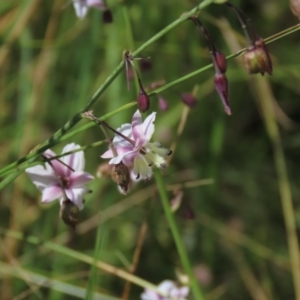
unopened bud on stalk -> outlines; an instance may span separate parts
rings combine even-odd
[[[137,101],[138,107],[140,111],[145,112],[149,109],[150,105],[150,99],[149,97],[143,88],[141,87],[138,97]]]
[[[190,93],[184,93],[182,94],[181,95],[181,99],[186,105],[190,107],[194,107],[197,103],[197,99]]]
[[[217,51],[214,53],[213,54],[215,58],[216,63],[221,73],[225,73],[227,69],[227,61],[225,56],[222,52],[218,51]]]
[[[300,0],[290,0],[289,3],[290,1],[290,6],[292,13],[296,16],[300,18]]]
[[[68,199],[62,202],[60,210],[60,216],[64,223],[69,226],[75,229],[76,224],[77,224],[79,212],[79,209],[76,204],[75,204],[71,201]]]
[[[169,110],[168,109],[168,104],[166,100],[167,99],[162,98],[164,97],[159,96],[158,101],[160,102],[158,102],[160,110],[165,111]]]
[[[114,182],[121,187],[121,188],[124,192],[126,194],[128,190],[128,186],[130,182],[130,173],[128,167],[121,161],[119,164],[113,165],[111,173],[111,176]]]
[[[214,80],[215,88],[219,95],[223,104],[226,114],[231,115],[231,110],[229,105],[228,88],[228,83],[227,78],[225,74],[220,74],[216,73],[214,77]]]
[[[259,38],[258,37],[255,41],[254,46],[255,44],[256,49],[260,49],[263,50],[266,56],[265,66],[266,65],[265,71],[270,75],[272,75],[273,70],[271,58],[267,47],[263,39]]]
[[[113,17],[111,11],[109,9],[105,9],[107,10],[103,11],[102,18],[103,22],[106,23],[112,23],[113,21]]]

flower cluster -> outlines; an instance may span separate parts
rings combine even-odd
[[[73,3],[77,17],[81,19],[84,19],[88,12],[89,8],[95,8],[101,10],[103,13],[103,22],[108,23],[112,22],[112,16],[110,11],[103,0],[73,0]]]
[[[150,143],[150,140],[154,132],[154,124],[156,113],[154,112],[147,117],[143,123],[141,114],[138,109],[133,116],[131,124],[124,124],[115,131],[121,134],[116,134],[112,142],[113,148],[117,151],[116,157],[113,150],[111,149],[105,152],[101,157],[104,158],[110,158],[109,164],[116,165],[120,164],[121,162],[134,172],[136,179],[142,179],[146,180],[150,178],[152,174],[152,166],[154,165],[159,168],[166,168],[166,157],[173,152],[163,147],[159,142]]]
[[[146,289],[141,295],[141,300],[185,300],[189,293],[189,289],[187,286],[179,287],[172,281],[170,280],[165,280],[159,284],[158,287],[158,291],[165,295],[166,296],[161,296],[161,295],[149,289]]]
[[[57,199],[59,199],[61,206],[65,208],[67,202],[73,207],[76,205],[79,211],[83,209],[84,201],[83,196],[90,191],[85,185],[94,178],[91,174],[84,172],[85,160],[83,151],[80,151],[70,154],[64,156],[60,159],[53,159],[56,155],[53,151],[48,150],[44,152],[43,157],[46,161],[45,166],[39,165],[32,167],[26,169],[26,173],[39,190],[42,192],[42,203],[48,203]],[[81,146],[72,143],[65,146],[62,152],[64,154],[78,149]]]

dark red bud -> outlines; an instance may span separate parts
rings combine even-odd
[[[60,209],[60,216],[64,223],[74,229],[78,221],[79,210],[76,204],[75,204],[70,200],[68,199],[64,201],[63,202]]]
[[[215,74],[214,79],[215,88],[219,95],[223,104],[226,114],[231,115],[231,110],[229,105],[228,88],[228,82],[227,78],[225,74]]]
[[[290,0],[290,7],[292,12],[295,16],[300,17],[300,0]]]
[[[151,59],[141,59],[139,62],[140,69],[142,72],[146,72],[150,70],[151,70],[152,66],[152,64],[150,60]]]
[[[214,55],[216,62],[217,65],[221,73],[225,73],[227,69],[227,61],[225,56],[222,52],[216,51],[214,54]]]
[[[158,102],[159,100],[159,106],[160,110],[165,111],[169,110],[168,109],[168,104],[166,100],[160,96],[159,97]]]
[[[186,105],[190,107],[194,107],[197,103],[197,99],[190,93],[184,93],[182,94],[181,95],[181,99]]]
[[[137,101],[138,107],[140,111],[145,112],[149,109],[150,105],[150,99],[146,92],[142,89],[141,89],[139,93]]]
[[[113,17],[111,11],[109,9],[105,9],[107,10],[103,11],[102,18],[103,22],[106,23],[112,23],[113,21]]]
[[[119,185],[124,192],[126,194],[128,190],[128,186],[130,182],[130,173],[128,167],[122,162],[118,163],[120,164],[114,165],[113,165],[111,173],[111,176],[114,182]]]

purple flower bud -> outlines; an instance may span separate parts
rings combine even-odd
[[[222,52],[218,51],[217,51],[213,54],[214,56],[216,61],[216,65],[217,65],[221,73],[225,73],[227,69],[227,61],[225,56]]]
[[[169,110],[168,109],[168,104],[167,102],[163,97],[159,96],[159,100],[158,98],[159,104],[158,102],[160,110],[165,111]]]
[[[197,99],[190,93],[184,93],[182,94],[181,95],[181,99],[186,105],[190,107],[194,107],[197,103]]]
[[[300,0],[291,0],[289,1],[290,3],[290,7],[292,12],[295,16],[300,17]]]
[[[111,176],[114,182],[119,185],[124,192],[126,194],[128,190],[128,186],[130,182],[130,173],[128,167],[121,161],[119,164],[113,165],[111,173]]]
[[[145,90],[141,88],[139,93],[137,101],[138,107],[140,111],[145,112],[149,109],[150,105],[150,99]]]
[[[64,223],[74,229],[78,221],[79,208],[77,207],[78,206],[68,199],[62,202],[60,209],[60,216]]]
[[[215,74],[214,79],[215,88],[219,95],[223,104],[226,114],[231,115],[231,110],[229,105],[228,90],[228,83],[227,78],[225,74]]]
[[[112,23],[113,21],[113,17],[111,11],[109,9],[105,9],[107,10],[104,10],[102,15],[102,19],[104,23]]]
[[[140,69],[142,72],[146,72],[150,70],[151,70],[152,66],[152,64],[150,60],[151,59],[148,59],[144,58],[146,59],[141,59],[139,62]]]

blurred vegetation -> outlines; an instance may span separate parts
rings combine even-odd
[[[151,111],[157,111],[155,138],[169,148],[175,139],[177,146],[164,177],[166,186],[196,181],[195,186],[183,188],[183,203],[175,214],[189,257],[206,299],[295,299],[292,268],[296,262],[290,255],[288,244],[291,232],[285,229],[284,214],[287,222],[296,218],[296,231],[299,235],[300,214],[299,167],[300,130],[300,90],[299,31],[268,44],[274,66],[274,76],[249,76],[241,64],[241,56],[229,61],[228,72],[232,116],[226,116],[213,84],[213,70],[209,69],[163,92],[161,96],[168,101],[169,111],[159,111],[157,97],[151,97]],[[85,20],[77,19],[72,4],[65,6],[65,0],[40,1],[36,0],[10,0],[0,2],[0,99],[1,149],[0,164],[2,168],[23,156],[50,137],[84,106],[96,90],[121,62],[124,49],[134,50],[199,2],[174,0],[106,1],[115,19],[112,24],[103,24],[100,11],[91,8]],[[155,284],[167,279],[176,280],[176,272],[183,272],[153,179],[145,183],[141,182],[126,196],[120,194],[110,178],[97,178],[90,185],[94,193],[87,196],[76,232],[64,225],[58,216],[59,202],[41,206],[39,191],[23,173],[0,192],[0,224],[1,228],[0,253],[0,299],[120,299],[127,281],[113,274],[108,274],[76,258],[9,236],[9,230],[36,237],[43,241],[52,241],[122,269],[131,270],[134,253],[141,250],[136,267],[135,275]],[[200,41],[192,22],[184,22],[144,50],[139,56],[151,57],[152,69],[141,73],[144,86],[163,78],[167,83],[212,63],[204,38]],[[287,1],[237,1],[231,1],[247,13],[260,36],[265,38],[297,24],[297,18],[290,13]],[[218,48],[228,55],[246,47],[240,26],[233,12],[222,5],[212,4],[200,13],[200,19],[211,33]],[[96,116],[101,116],[135,100],[137,93],[134,84],[127,92],[125,72],[121,72],[92,108]],[[58,154],[66,143],[71,142],[87,145],[104,138],[98,127],[94,126],[53,148]],[[103,145],[98,148],[90,148],[85,153],[87,171],[96,175],[97,167],[104,161],[99,157],[108,147]],[[135,106],[110,117],[106,122],[115,127],[130,122]],[[197,91],[198,105],[189,111],[180,100],[180,93]],[[142,288],[132,284],[128,299],[139,299]],[[292,216],[282,208],[289,202],[291,191],[294,208]],[[187,114],[185,125],[181,134],[176,134],[183,114]],[[205,185],[196,182],[203,179],[213,179],[213,184]],[[190,209],[196,217],[192,221],[186,217]],[[128,28],[127,17],[131,25],[132,33]],[[76,128],[88,122],[82,120]],[[136,248],[140,241],[142,248]]]

